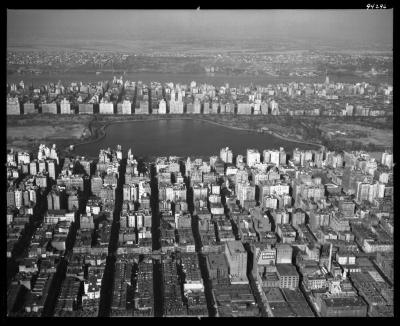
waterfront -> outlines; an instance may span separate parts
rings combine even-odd
[[[315,149],[319,147],[301,143],[286,141],[268,134],[260,134],[248,131],[232,129],[225,127],[215,125],[204,121],[182,119],[182,120],[126,121],[128,122],[110,124],[106,129],[106,135],[97,141],[76,146],[75,150],[76,154],[93,157],[97,156],[99,149],[108,147],[112,148],[119,144],[124,148],[132,148],[133,154],[144,157],[161,155],[194,156],[208,156],[219,152],[222,147],[228,146],[233,150],[235,154],[245,154],[247,148],[258,148],[259,150],[283,147],[287,150],[290,151],[297,147],[303,149]]]

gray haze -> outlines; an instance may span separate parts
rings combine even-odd
[[[8,45],[22,44],[27,45],[37,42],[57,42],[71,40],[101,41],[108,40],[148,40],[153,41],[160,40],[177,42],[190,40],[194,41],[227,39],[231,40],[248,39],[269,40],[284,39],[288,40],[304,39],[314,41],[331,42],[358,42],[370,44],[385,44],[391,46],[393,38],[393,10],[202,10],[198,11],[194,10],[7,10],[7,27]]]

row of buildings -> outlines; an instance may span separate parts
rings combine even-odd
[[[295,83],[271,85],[266,86],[232,87],[227,84],[218,88],[212,85],[205,84],[199,85],[193,81],[189,85],[152,82],[148,85],[141,82],[133,82],[115,78],[111,81],[85,84],[81,82],[65,87],[61,84],[51,84],[42,86],[38,88],[25,88],[22,81],[18,88],[13,84],[8,93],[7,102],[7,115],[15,115],[37,113],[60,114],[128,114],[227,114],[250,115],[299,115],[360,116],[383,116],[392,115],[392,104],[391,100],[393,87],[386,85],[371,85],[367,83],[358,83],[354,85],[341,83],[309,84]]]
[[[162,277],[163,316],[199,315],[239,316],[393,316],[393,155],[385,151],[379,159],[366,152],[332,152],[324,149],[313,151],[295,149],[291,154],[283,148],[261,152],[249,148],[244,156],[235,154],[228,148],[221,149],[220,156],[212,156],[209,160],[172,157],[157,157],[153,163],[155,172],[152,176],[138,164],[131,150],[127,154],[125,171],[121,170],[122,148],[100,150],[98,160],[90,163],[81,157],[61,159],[58,172],[44,188],[34,184],[36,176],[22,170],[23,165],[32,163],[30,154],[13,153],[7,163],[8,187],[33,187],[37,192],[37,203],[46,203],[42,221],[36,227],[24,258],[18,261],[18,270],[9,287],[10,314],[40,315],[47,304],[48,280],[62,261],[68,261],[65,278],[60,284],[61,291],[55,303],[54,316],[93,316],[99,313],[100,295],[108,255],[114,254],[110,241],[113,227],[118,232],[116,253],[115,274],[112,283],[111,316],[151,316],[156,314],[155,294],[160,290],[153,287],[153,280]],[[36,206],[35,202],[17,207],[12,203],[10,191],[7,219],[7,256],[15,259],[15,248],[28,221],[35,217],[30,209]],[[18,308],[14,299],[21,290],[21,286],[27,288],[31,298]],[[153,215],[151,201],[157,202],[159,215]],[[118,200],[122,205],[116,221],[114,209]],[[42,147],[37,156],[41,159],[50,151]],[[151,183],[152,178],[157,180],[158,198]],[[153,269],[154,260],[158,262],[161,270]],[[159,221],[160,226],[154,227],[153,221]]]

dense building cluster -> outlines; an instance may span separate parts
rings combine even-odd
[[[126,158],[121,148],[100,150],[98,160],[89,161],[82,157],[61,157],[56,147],[40,145],[37,154],[9,151],[7,155],[7,267],[15,270],[8,276],[7,311],[9,316],[265,316],[273,317],[292,316],[393,316],[393,153],[385,152],[378,157],[366,152],[334,152],[324,149],[287,151],[283,148],[263,150],[248,149],[244,155],[232,152],[228,147],[222,148],[218,156],[212,156],[207,160],[199,158],[158,157],[152,162],[141,162],[129,148]]]
[[[109,69],[127,72],[160,72],[169,73],[173,72],[190,73],[204,72],[208,74],[234,75],[241,74],[245,76],[290,77],[309,77],[324,76],[326,66],[333,72],[339,73],[347,69],[352,76],[368,77],[387,76],[392,72],[393,59],[389,52],[385,53],[350,53],[346,51],[341,53],[336,52],[315,50],[305,51],[282,51],[282,47],[288,49],[292,47],[297,48],[296,43],[278,41],[276,44],[273,40],[269,45],[272,52],[257,51],[251,44],[245,52],[219,50],[217,44],[213,43],[212,47],[204,48],[180,47],[180,42],[171,48],[158,48],[151,45],[151,50],[141,46],[133,53],[122,53],[114,50],[103,52],[99,49],[95,52],[87,50],[50,51],[7,51],[7,65],[20,75],[29,74],[35,75],[76,70],[81,71],[85,69],[91,72],[96,69],[100,73]]]
[[[123,62],[128,55],[120,53],[79,51],[57,51],[53,52],[43,51],[25,51],[21,52],[15,51],[8,51],[7,56],[7,65],[22,65],[17,72],[31,72],[38,75],[42,69],[27,68],[23,66],[50,66],[54,69],[71,66],[75,66],[92,65],[101,68],[111,61],[117,64]]]
[[[346,83],[332,83],[327,76],[325,83],[307,83],[299,82],[281,83],[272,85],[231,87],[227,84],[219,87],[207,84],[198,85],[194,80],[189,85],[181,84],[152,82],[148,85],[140,81],[134,82],[114,77],[113,81],[100,81],[96,83],[72,82],[68,85],[64,85],[60,82],[37,86],[26,86],[22,80],[19,84],[7,85],[7,115],[16,115],[37,113],[50,114],[111,114],[125,115],[148,114],[195,114],[280,115],[309,116],[374,116],[374,117],[393,115],[393,86],[386,84],[371,84],[364,82],[354,84]]]

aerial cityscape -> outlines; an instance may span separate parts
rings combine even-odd
[[[6,164],[7,266],[7,317],[265,317],[394,317],[394,240],[393,71],[393,10],[39,10],[7,10],[7,151]]]

